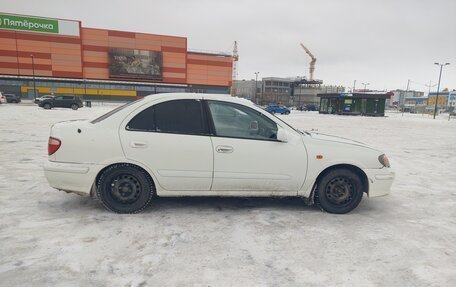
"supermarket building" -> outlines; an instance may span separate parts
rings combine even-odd
[[[182,37],[141,33],[83,27],[80,21],[0,13],[0,91],[19,94],[24,98],[32,99],[44,94],[76,94],[86,99],[95,99],[126,100],[151,94],[167,92],[229,93],[232,79],[232,58],[230,54],[192,51],[188,50],[186,37]]]

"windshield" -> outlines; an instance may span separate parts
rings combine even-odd
[[[90,122],[93,124],[94,124],[102,121],[116,113],[133,104],[138,102],[142,100],[142,98],[125,104],[118,107],[110,111],[95,119]]]

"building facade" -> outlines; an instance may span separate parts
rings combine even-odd
[[[392,106],[397,106],[404,105],[406,101],[407,98],[419,98],[424,97],[424,92],[420,91],[410,90],[402,90],[398,89],[390,92],[393,94],[389,100],[387,100],[387,105]]]
[[[153,93],[166,92],[191,92],[230,93],[232,70],[232,58],[229,54],[196,52],[189,51],[186,37],[150,34],[84,27],[80,21],[0,13],[0,91],[19,93],[26,99],[48,93],[81,95],[85,98],[99,98],[126,99]]]
[[[263,83],[261,80],[256,81],[254,80],[237,80],[236,83],[236,96],[248,99],[254,102],[256,102],[256,98],[260,96],[261,94],[262,87]]]
[[[443,91],[438,93],[438,102],[437,106],[441,108],[448,106],[448,99],[451,92],[445,91],[447,92],[443,92]],[[428,98],[428,105],[435,106],[437,96],[437,92],[430,92]]]
[[[291,105],[292,103],[291,95],[292,95],[293,80],[287,78],[269,77],[266,78],[262,78],[263,83],[261,93],[259,96],[258,104],[265,105],[270,104],[274,104]]]
[[[293,99],[294,105],[298,107],[303,106],[309,104],[319,104],[320,100],[317,95],[321,93],[340,93],[345,92],[345,88],[343,86],[327,85],[300,85],[294,88],[294,92]]]

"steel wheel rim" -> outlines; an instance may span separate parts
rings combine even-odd
[[[331,179],[326,186],[325,191],[325,195],[329,202],[338,206],[348,205],[352,200],[354,196],[355,190],[354,184],[350,178],[339,176]]]
[[[125,204],[130,204],[136,202],[139,198],[142,190],[142,186],[139,180],[134,176],[130,174],[122,174],[117,176],[111,181],[110,188],[110,194],[113,199],[117,202]]]

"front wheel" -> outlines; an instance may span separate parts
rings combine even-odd
[[[71,107],[72,110],[76,110],[80,107],[76,104],[72,104]]]
[[[46,102],[43,106],[44,109],[51,109],[52,108],[51,104],[47,103]]]
[[[125,213],[129,214],[134,213],[138,213],[145,209],[150,203],[155,193],[155,187],[151,178],[147,172],[131,164],[117,164],[107,168],[100,177],[97,184],[97,197],[107,209],[117,213]]]
[[[315,194],[315,203],[321,208],[329,213],[344,214],[349,212],[358,206],[363,196],[364,188],[362,181],[359,175],[348,169],[335,169],[325,174],[318,183],[318,187]]]

